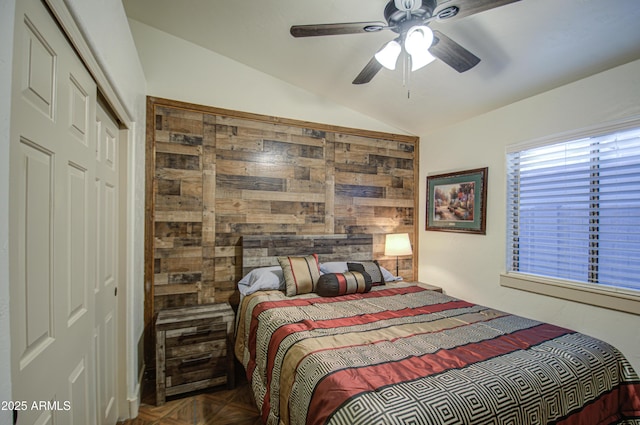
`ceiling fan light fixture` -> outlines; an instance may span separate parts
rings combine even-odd
[[[433,42],[433,31],[427,26],[421,25],[423,26],[415,26],[409,29],[406,35],[404,44],[407,52],[412,55],[421,53],[429,48]]]
[[[397,60],[400,54],[402,49],[400,45],[396,40],[393,40],[388,43],[379,51],[375,55],[376,60],[384,67],[390,70],[395,70]]]
[[[415,71],[427,65],[435,59],[428,50],[431,46],[433,42],[433,31],[427,26],[413,26],[407,33],[405,40],[405,49],[410,56],[412,65],[411,70]]]
[[[422,68],[430,63],[436,59],[428,50],[424,50],[423,52],[415,53],[411,55],[411,71],[415,71]]]

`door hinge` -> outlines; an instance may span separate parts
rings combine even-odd
[[[117,286],[114,288],[114,296],[117,296],[118,289]]]

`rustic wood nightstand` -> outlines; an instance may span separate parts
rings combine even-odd
[[[228,303],[221,303],[168,309],[159,311],[155,324],[156,336],[156,401],[158,406],[164,404],[167,396],[174,395],[224,384],[231,388],[235,385],[234,378],[233,341],[234,312]]]

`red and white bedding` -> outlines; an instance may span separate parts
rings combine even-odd
[[[235,352],[245,369],[265,424],[342,424],[346,425],[395,424],[640,424],[640,380],[626,359],[612,346],[583,334],[476,305],[410,284],[394,284],[374,288],[371,292],[326,298],[310,293],[287,298],[282,291],[261,291],[245,297],[240,305]]]

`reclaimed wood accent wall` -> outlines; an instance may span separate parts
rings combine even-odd
[[[407,231],[415,242],[417,234],[417,178],[418,138],[259,115],[149,97],[147,104],[147,171],[145,295],[145,324],[151,324],[155,313],[162,308],[226,301],[237,303],[236,283],[242,277],[241,236],[246,235],[277,234],[307,235],[324,234],[373,234],[373,255],[384,265],[395,272],[395,258],[384,258],[384,234]],[[414,243],[414,256],[400,259],[400,274],[406,279],[417,277],[417,247]]]

